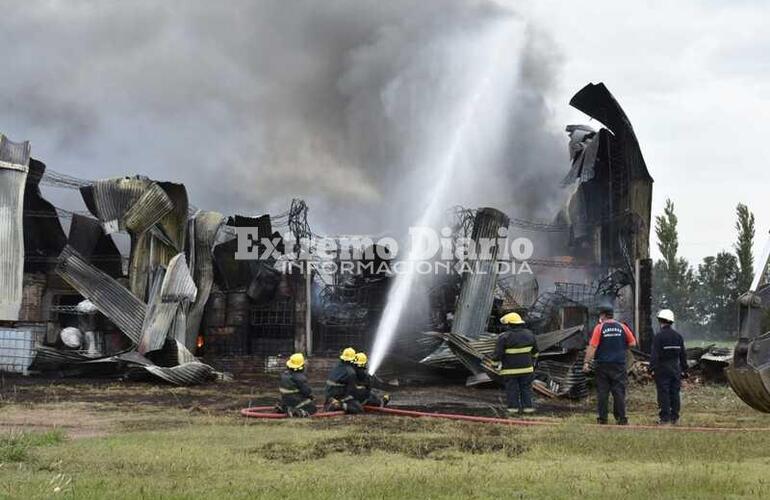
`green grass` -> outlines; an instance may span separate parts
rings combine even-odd
[[[30,460],[30,450],[36,447],[53,445],[61,443],[65,438],[64,433],[58,429],[41,433],[21,432],[10,432],[5,435],[0,435],[0,463],[4,463],[25,462]]]
[[[444,421],[372,416],[269,422],[243,419],[234,413],[209,414],[174,408],[135,408],[130,411],[99,407],[99,411],[114,418],[106,436],[65,439],[61,432],[41,434],[15,434],[4,440],[0,469],[0,498],[47,498],[54,496],[77,498],[224,498],[464,498],[757,498],[770,492],[770,433],[759,430],[723,433],[708,433],[592,427],[584,425],[593,418],[589,411],[565,418],[559,427],[526,428]],[[725,386],[698,386],[685,393],[685,422],[689,425],[714,425],[770,428],[770,417],[748,410]],[[647,423],[653,419],[652,387],[631,387],[629,404],[632,422]],[[5,454],[19,446],[24,450],[21,455]],[[25,411],[31,407],[25,406],[6,411]]]

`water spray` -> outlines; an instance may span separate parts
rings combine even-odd
[[[458,161],[458,156],[465,150],[467,137],[476,117],[479,102],[487,93],[494,79],[502,74],[502,69],[516,62],[501,57],[515,52],[514,38],[520,33],[520,24],[511,18],[494,25],[498,30],[490,40],[489,53],[493,54],[492,63],[487,66],[456,114],[456,118],[448,129],[450,134],[446,142],[448,146],[440,157],[431,162],[436,165],[438,176],[430,193],[427,205],[416,226],[424,227],[434,225],[442,210],[450,182],[454,176]],[[418,274],[415,265],[410,265],[404,273],[397,274],[388,296],[387,302],[377,330],[369,362],[369,373],[374,374],[382,363],[394,339],[399,321],[409,300],[411,292]],[[411,245],[406,260],[411,262],[415,260],[419,252],[418,245]]]

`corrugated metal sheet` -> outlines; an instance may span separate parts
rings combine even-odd
[[[179,253],[170,262],[163,281],[161,289],[162,302],[181,302],[185,301],[192,302],[196,299],[197,292],[197,288],[187,265],[184,253]]]
[[[184,333],[186,329],[186,316],[185,312],[189,305],[196,297],[197,289],[187,266],[184,254],[180,253],[172,259],[165,273],[156,272],[153,279],[150,296],[150,304],[147,315],[144,320],[142,336],[137,348],[138,352],[144,354],[162,348],[167,338],[184,339]]]
[[[87,262],[72,247],[66,246],[60,255],[57,273],[82,295],[88,299],[126,335],[136,344],[140,341],[143,321],[147,311],[147,306],[139,299],[114,279]]]
[[[8,139],[4,134],[0,134],[0,163],[4,163],[14,165],[28,166],[31,158],[31,147],[29,141],[18,142],[14,142]]]
[[[478,338],[486,329],[494,298],[495,286],[497,276],[496,267],[498,248],[492,248],[492,259],[477,259],[469,263],[474,271],[470,273],[466,272],[462,276],[462,284],[451,332],[463,335],[471,339]],[[508,226],[509,220],[505,214],[493,208],[482,208],[477,211],[474,223],[472,238],[477,245],[481,238],[498,238],[498,228]]]
[[[162,188],[156,183],[151,183],[138,200],[128,209],[123,218],[125,228],[130,232],[136,234],[142,234],[159,221],[174,208],[173,202]]]
[[[110,234],[125,229],[124,216],[149,187],[151,183],[150,179],[139,177],[124,177],[122,178],[100,180],[91,185],[89,195],[93,197],[94,215],[101,220],[106,233]],[[80,188],[85,200],[86,198],[85,188]]]
[[[158,268],[152,273],[147,312],[143,322],[141,338],[137,346],[137,351],[142,354],[157,350],[163,347],[168,332],[175,315],[177,307],[177,303],[163,303],[161,294],[161,290],[166,274],[164,269]]]
[[[196,361],[168,368],[153,365],[144,367],[147,372],[167,382],[177,385],[196,385],[211,381],[217,378],[217,374],[211,366]]]
[[[156,183],[162,188],[173,204],[173,208],[146,232],[137,235],[132,233],[131,259],[129,263],[129,286],[133,293],[144,300],[146,296],[147,281],[150,270],[158,266],[167,266],[173,257],[184,251],[185,247],[187,228],[187,209],[188,205],[186,191],[183,185],[163,182]]]
[[[225,221],[224,217],[221,213],[199,211],[191,219],[189,224],[190,254],[190,266],[196,283],[198,287],[198,294],[188,313],[184,345],[189,349],[193,349],[200,329],[201,322],[214,280],[213,250],[218,231]]]
[[[24,258],[23,221],[23,201],[30,156],[29,142],[15,143],[0,134],[0,320],[18,321],[22,298]]]

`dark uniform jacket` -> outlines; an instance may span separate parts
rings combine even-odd
[[[285,370],[281,375],[279,383],[279,390],[281,394],[282,405],[289,407],[294,407],[298,405],[303,401],[308,399],[312,399],[312,390],[309,385],[304,371]]]
[[[626,351],[628,346],[635,345],[636,341],[634,335],[628,326],[613,319],[608,319],[597,324],[592,333],[589,343],[592,346],[597,348],[596,353],[596,361],[600,364],[609,364],[626,365]]]
[[[491,358],[495,361],[502,361],[501,375],[506,376],[526,375],[534,372],[534,358],[537,353],[537,348],[534,334],[528,329],[523,326],[513,326],[498,336],[495,352]]]
[[[325,396],[327,401],[333,399],[342,400],[352,394],[355,387],[356,375],[354,366],[350,363],[340,361],[332,370],[326,382]]]
[[[371,377],[366,368],[355,367],[355,371],[356,375],[354,385],[354,390],[353,394],[356,399],[361,402],[367,402],[371,394]]]
[[[687,360],[685,346],[682,336],[669,325],[663,325],[658,334],[654,337],[650,361],[650,368],[655,372],[679,375],[687,370]]]

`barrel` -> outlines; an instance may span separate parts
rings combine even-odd
[[[227,303],[226,294],[222,292],[211,292],[211,293],[207,302],[205,310],[206,325],[212,327],[220,327],[225,325],[226,321],[226,305]]]
[[[248,325],[249,321],[250,303],[247,293],[244,291],[234,291],[232,292],[228,292],[227,297],[226,324],[229,326],[243,326]]]

